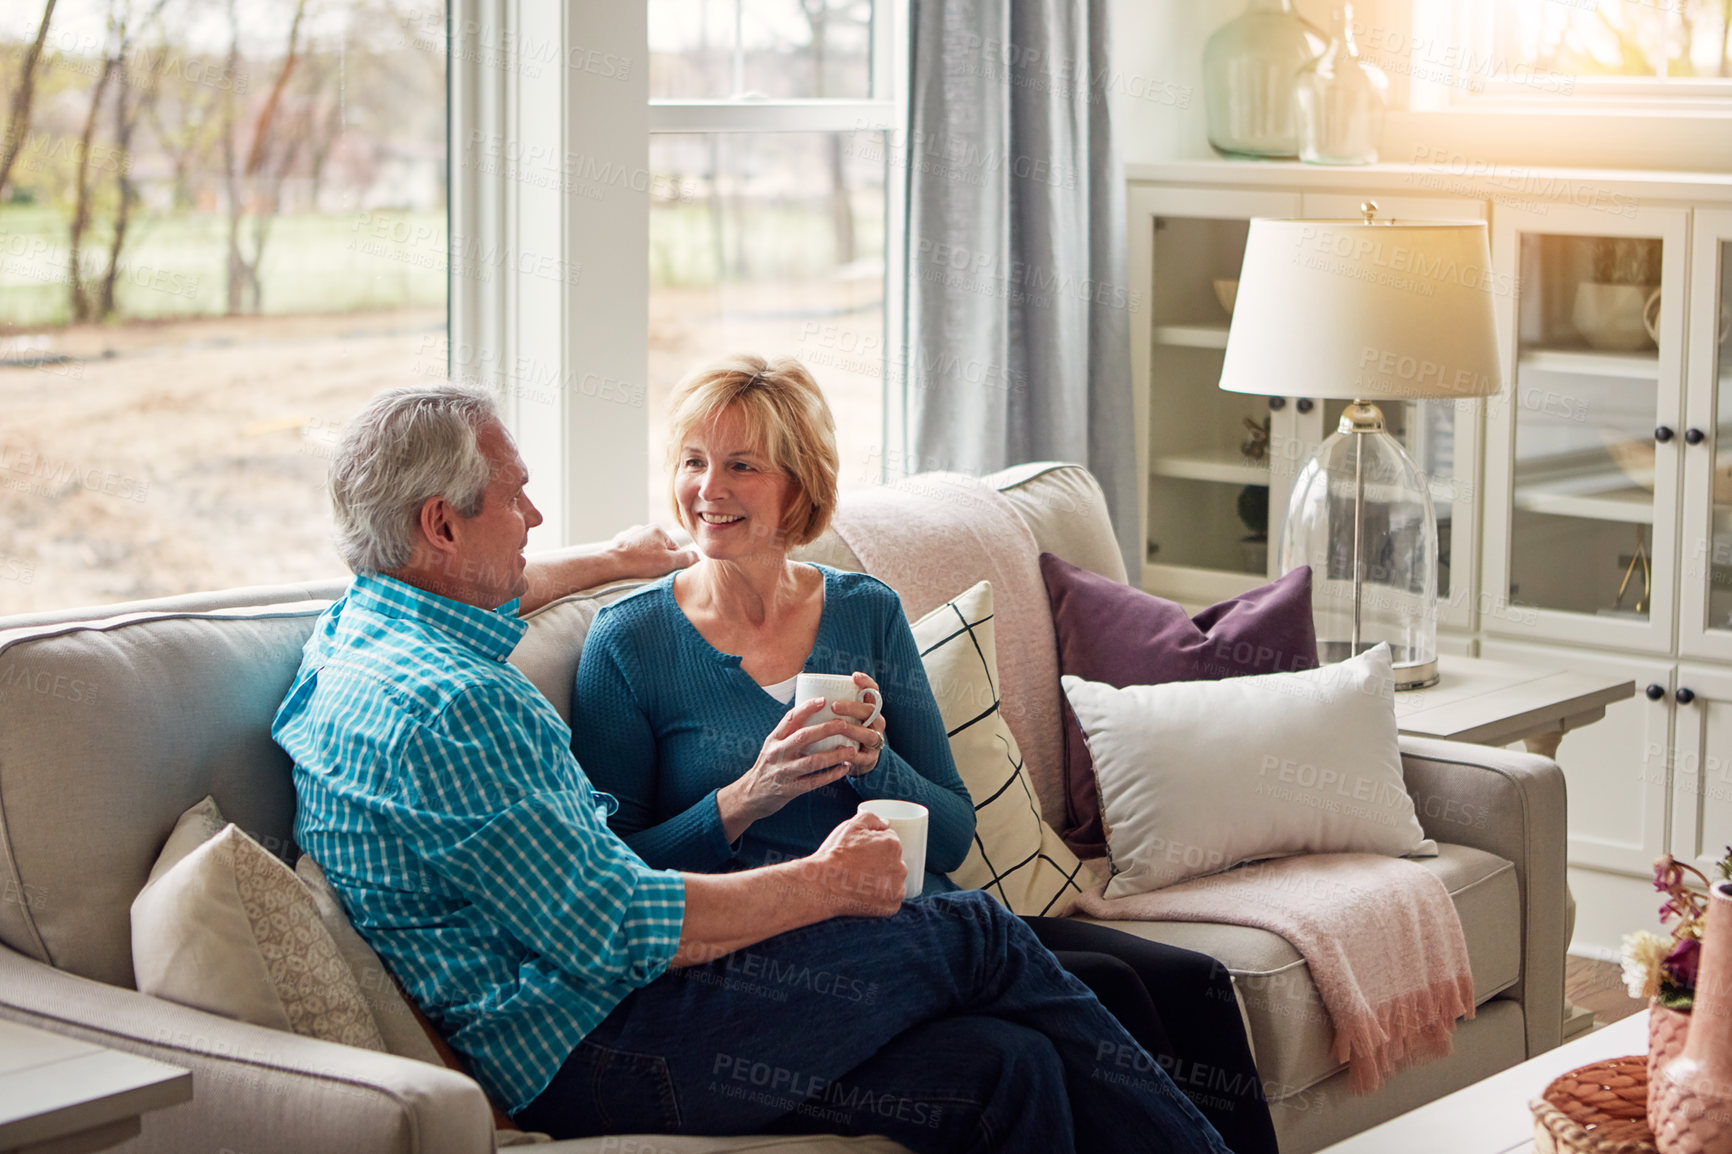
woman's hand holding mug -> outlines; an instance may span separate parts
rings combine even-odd
[[[849,775],[862,775],[876,768],[884,743],[886,723],[882,712],[883,696],[875,680],[863,672],[855,672],[849,678],[827,675],[801,675],[796,691],[797,696],[807,695],[808,687],[824,693],[834,716],[855,721],[858,725],[844,734],[855,749],[849,752],[851,764]],[[827,684],[819,689],[818,681],[829,683],[847,682],[854,696],[842,696],[848,690],[841,685]],[[841,743],[833,741],[824,744],[833,748],[841,748]]]

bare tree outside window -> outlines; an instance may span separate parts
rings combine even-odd
[[[0,406],[0,613],[339,575],[324,491],[325,462],[343,422],[380,387],[444,375],[448,248],[444,0],[17,0],[0,15],[0,280]]]

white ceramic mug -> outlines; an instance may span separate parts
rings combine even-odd
[[[795,704],[820,696],[826,698],[826,705],[805,723],[809,727],[837,718],[830,704],[839,701],[870,701],[874,708],[871,716],[860,724],[868,726],[879,717],[882,711],[882,694],[874,689],[860,689],[854,683],[851,675],[812,674],[802,672],[797,676],[794,697]],[[807,754],[821,752],[846,746],[858,749],[858,743],[844,736],[834,736],[809,744],[803,752]]]
[[[859,803],[858,812],[871,813],[885,820],[900,841],[903,863],[908,871],[903,893],[905,898],[918,897],[922,892],[925,867],[929,810],[919,803],[890,799],[873,799]]]

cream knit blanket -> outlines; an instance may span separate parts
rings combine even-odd
[[[1107,920],[1222,922],[1262,928],[1286,938],[1304,958],[1336,1032],[1331,1057],[1348,1065],[1352,1091],[1368,1094],[1399,1069],[1450,1053],[1455,1019],[1474,1016],[1474,992],[1465,939],[1457,912],[1442,882],[1426,868],[1404,859],[1368,854],[1312,854],[1272,860],[1141,894],[1107,901],[1100,886],[1081,895],[1076,911]],[[1240,990],[1250,1003],[1260,996],[1279,997],[1248,984]]]
[[[911,623],[984,579],[993,588],[1001,713],[1019,747],[1043,813],[1062,813],[1062,723],[1056,639],[1034,536],[1013,506],[1001,494],[972,478],[960,474],[926,473],[897,483],[852,494],[836,513],[834,528],[868,571],[896,590]]]

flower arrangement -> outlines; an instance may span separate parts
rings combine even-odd
[[[1667,896],[1658,911],[1663,928],[1670,919],[1676,919],[1668,938],[1645,930],[1624,936],[1622,954],[1623,977],[1632,998],[1657,999],[1660,1006],[1688,1013],[1693,1006],[1707,903],[1707,898],[1689,887],[1685,874],[1693,875],[1705,889],[1711,882],[1699,871],[1667,854],[1655,860],[1655,890]],[[1732,845],[1716,866],[1723,880],[1732,880]]]

